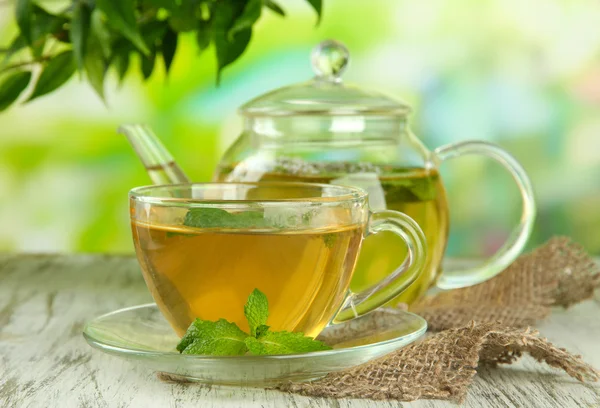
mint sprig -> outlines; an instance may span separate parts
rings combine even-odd
[[[256,288],[250,295],[244,308],[244,312],[250,328],[250,334],[243,331],[235,324],[224,319],[220,319],[216,322],[204,320],[197,318],[189,327],[186,333],[177,346],[177,350],[182,354],[221,355],[243,355],[247,353],[255,355],[268,355],[291,354],[332,349],[322,342],[307,336],[300,332],[276,331],[270,331],[266,324],[269,313],[266,295]]]
[[[260,332],[261,334],[268,330],[268,326],[266,324],[269,312],[268,311],[268,303],[266,295],[257,289],[254,290],[249,297],[245,306],[244,307],[244,313],[250,328],[250,336],[257,336],[257,329],[261,328]],[[264,328],[266,325],[266,330]]]

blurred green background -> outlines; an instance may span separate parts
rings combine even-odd
[[[189,175],[196,181],[209,181],[219,157],[238,134],[241,124],[235,109],[245,101],[273,88],[308,79],[311,75],[309,56],[312,47],[325,38],[340,39],[350,49],[352,61],[344,80],[388,93],[411,104],[416,109],[411,121],[413,129],[430,148],[459,140],[478,139],[493,141],[512,152],[530,174],[538,201],[538,218],[530,248],[555,234],[568,234],[595,254],[600,254],[600,4],[597,0],[433,0],[423,2],[404,0],[324,0],[323,22],[315,28],[315,14],[304,0],[281,1],[289,15],[283,19],[265,11],[246,53],[224,73],[220,88],[215,86],[216,63],[211,49],[199,56],[192,38],[184,38],[167,79],[161,65],[149,82],[144,83],[135,63],[121,88],[112,73],[107,82],[107,102],[104,106],[87,84],[75,77],[61,90],[27,105],[16,106],[0,114],[0,251],[132,252],[126,192],[134,186],[149,184],[149,179],[125,139],[114,131],[121,122],[144,122],[151,125]],[[441,171],[446,179],[451,209],[451,235],[448,254],[456,256],[484,255],[497,248],[520,216],[520,200],[510,178],[494,164],[482,159],[466,159],[445,164]],[[15,30],[10,2],[0,5],[0,30],[2,46],[9,42]]]

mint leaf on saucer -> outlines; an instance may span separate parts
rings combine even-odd
[[[202,321],[197,325],[198,329],[195,338],[192,343],[183,348],[182,354],[224,355],[242,355],[246,353],[247,349],[245,339],[249,336],[244,332],[234,323],[229,322],[224,319],[220,319],[216,322]]]
[[[244,312],[251,331],[251,336],[244,332],[236,324],[220,318],[217,322],[203,320],[198,318],[191,323],[186,333],[176,347],[180,353],[185,354],[216,355],[220,356],[229,355],[243,355],[249,352],[254,355],[291,354],[332,349],[325,344],[310,337],[306,337],[303,333],[282,331],[276,332],[269,331],[270,327],[266,324],[269,313],[266,295],[256,288],[250,295],[244,308]]]
[[[269,330],[270,326],[266,325],[261,325],[256,328],[256,332],[255,337],[259,337],[261,336]]]
[[[269,314],[268,309],[268,303],[266,295],[257,289],[255,289],[250,295],[244,308],[244,313],[249,325],[251,336],[257,336],[257,328],[265,325]]]
[[[322,342],[306,336],[302,333],[298,332],[289,332],[285,331],[273,332],[268,331],[257,338],[248,336],[245,340],[246,345],[251,353],[255,355],[270,355],[291,354],[317,351],[328,350],[332,349]]]

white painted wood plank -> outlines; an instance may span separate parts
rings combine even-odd
[[[134,259],[130,257],[115,257],[99,255],[56,256],[50,255],[0,255],[0,407],[253,407],[336,407],[345,408],[398,407],[433,408],[456,406],[445,401],[420,401],[409,403],[386,401],[316,399],[267,390],[217,387],[163,383],[157,380],[154,374],[146,369],[104,354],[87,346],[80,333],[85,321],[101,314],[123,307],[151,301]],[[482,370],[471,388],[465,407],[600,407],[600,386],[596,384],[581,384],[562,373],[525,358],[514,366]],[[539,325],[540,331],[557,344],[582,355],[592,365],[600,368],[600,318],[600,300],[595,299],[565,311],[556,311],[550,319]]]

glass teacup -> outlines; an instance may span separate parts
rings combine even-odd
[[[425,256],[425,239],[420,227],[409,217],[397,211],[369,211],[366,192],[358,188],[321,184],[276,182],[272,183],[214,183],[150,186],[133,189],[130,193],[130,212],[135,248],[147,286],[161,311],[178,334],[183,335],[191,322],[197,317],[207,320],[228,319],[244,330],[248,329],[243,309],[248,296],[255,288],[265,293],[269,302],[269,324],[273,330],[300,331],[315,337],[328,323],[343,321],[360,316],[384,304],[407,288],[415,279],[423,267]],[[349,286],[361,245],[365,237],[381,231],[390,231],[400,236],[409,248],[407,257],[401,266],[380,282],[360,293],[350,292]]]

